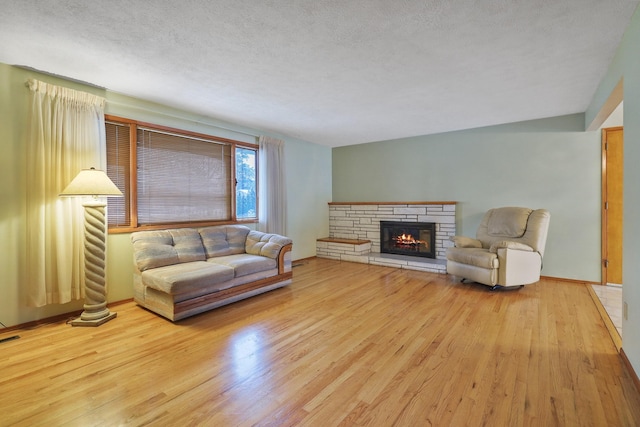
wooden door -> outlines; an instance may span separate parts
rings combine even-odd
[[[623,284],[623,170],[623,127],[602,129],[602,235],[602,283]]]

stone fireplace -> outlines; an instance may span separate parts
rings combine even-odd
[[[344,261],[364,263],[432,272],[446,273],[446,248],[453,245],[448,238],[456,234],[456,202],[330,202],[329,207],[329,237],[318,239],[316,246],[317,257]],[[401,222],[434,223],[432,257],[417,256],[383,253],[381,246],[381,234],[380,225],[382,221]]]

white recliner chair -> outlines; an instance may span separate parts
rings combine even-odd
[[[476,239],[462,236],[450,237],[455,246],[446,250],[447,273],[456,276],[489,286],[494,290],[503,287],[521,286],[539,281],[550,219],[550,213],[545,209],[534,210],[520,207],[504,207],[491,209],[484,215],[476,234]]]

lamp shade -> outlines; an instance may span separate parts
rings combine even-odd
[[[78,174],[67,186],[59,196],[92,196],[123,197],[122,193],[117,187],[109,178],[104,171],[93,168],[87,169],[83,169]]]

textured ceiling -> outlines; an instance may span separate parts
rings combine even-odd
[[[347,145],[584,112],[610,63],[639,0],[275,0],[267,1],[245,0],[109,0],[0,0],[0,62],[25,66],[98,85],[117,92],[168,105],[210,117],[330,146]]]

